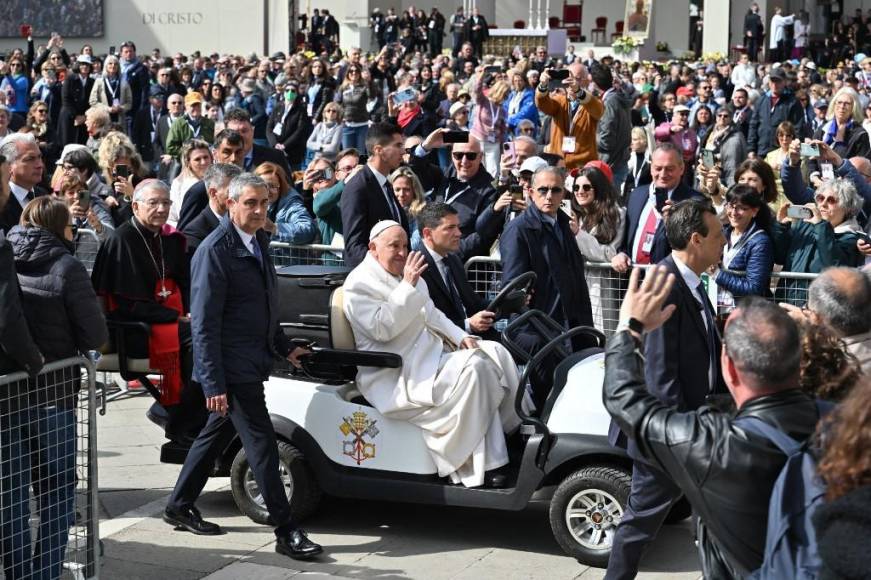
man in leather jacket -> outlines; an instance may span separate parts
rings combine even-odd
[[[671,408],[649,393],[645,385],[641,335],[662,325],[676,307],[663,305],[675,280],[661,265],[649,271],[639,288],[639,270],[633,271],[616,334],[609,341],[606,357],[603,403],[624,432],[634,439],[642,458],[669,475],[688,499],[698,517],[698,542],[704,578],[741,578],[762,565],[770,493],[786,458],[770,441],[736,426],[735,418],[754,415],[798,440],[806,440],[813,432],[819,416],[814,401],[798,389],[800,349],[798,327],[776,304],[754,297],[743,300],[727,321],[721,358],[724,378],[738,411],[734,414],[707,407],[683,413]]]

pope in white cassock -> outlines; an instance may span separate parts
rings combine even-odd
[[[370,232],[369,251],[363,262],[350,273],[344,285],[344,312],[352,327],[358,350],[394,352],[404,359],[401,369],[360,367],[357,376],[358,389],[386,417],[409,421],[420,427],[440,476],[449,476],[452,482],[474,487],[484,484],[485,473],[508,464],[508,457],[504,433],[518,427],[520,422],[514,409],[514,399],[519,380],[517,369],[510,355],[501,344],[477,339],[452,323],[431,301],[426,284],[420,277],[427,266],[424,257],[418,252],[408,253],[408,240],[404,229],[395,221],[381,221]]]

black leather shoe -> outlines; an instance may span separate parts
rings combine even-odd
[[[507,476],[504,474],[494,470],[495,471],[487,472],[485,474],[484,483],[485,487],[498,489],[505,488],[507,484]]]
[[[166,507],[163,516],[163,520],[171,525],[175,526],[176,530],[186,530],[198,535],[221,535],[223,532],[219,525],[203,520],[199,511],[195,507],[191,507],[187,512],[180,512]]]
[[[296,559],[308,559],[323,553],[323,548],[309,539],[304,531],[300,529],[296,529],[287,534],[276,537],[276,552],[290,557]]]

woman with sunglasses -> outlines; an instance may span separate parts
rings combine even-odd
[[[783,265],[783,272],[818,273],[827,268],[835,266],[861,267],[865,259],[857,250],[857,242],[862,230],[855,218],[862,207],[862,200],[852,182],[843,178],[824,181],[816,191],[813,203],[805,204],[809,217],[802,219],[787,217],[787,211],[791,206],[788,202],[783,204],[777,214],[777,221],[773,228],[775,263]],[[798,305],[806,303],[809,280],[789,280],[781,278],[775,294],[775,299]]]
[[[736,168],[747,156],[747,144],[743,134],[739,127],[733,124],[732,114],[725,106],[716,111],[714,125],[700,140],[700,150],[706,150],[711,151],[715,159],[718,159],[722,172],[726,179],[726,185],[731,186],[734,180],[734,173]]]
[[[725,215],[728,221],[724,228],[725,237],[727,242],[723,252],[721,269],[716,270],[714,276],[719,289],[717,306],[731,311],[740,297],[751,295],[770,296],[770,277],[774,263],[774,249],[770,234],[774,218],[773,214],[758,190],[746,184],[737,184],[726,193]]]
[[[570,225],[581,253],[588,262],[610,262],[623,240],[625,220],[625,209],[618,204],[617,193],[613,187],[610,179],[599,168],[588,166],[579,171],[573,182],[571,204],[572,213]],[[619,293],[618,280],[608,275],[608,270],[588,269],[586,275],[595,326],[606,331],[613,331],[617,323],[616,317],[612,320],[605,318],[605,313],[619,311]]]
[[[61,106],[61,84],[58,79],[57,69],[52,63],[44,63],[41,68],[41,76],[34,84],[30,94],[30,102],[42,101],[47,106],[50,123],[52,127],[56,127]]]
[[[45,102],[37,100],[31,106],[28,112],[26,122],[26,126],[31,134],[37,139],[45,166],[50,167],[54,165],[58,157],[60,150],[56,142],[56,131],[49,115],[49,107]]]
[[[367,105],[375,96],[371,86],[363,80],[361,63],[350,63],[346,71],[344,80],[336,92],[335,100],[341,107],[338,117],[343,118],[341,132],[341,149],[354,148],[360,151],[366,151],[365,143],[370,114]],[[338,152],[338,148],[333,152],[333,157]]]

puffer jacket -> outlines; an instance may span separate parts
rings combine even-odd
[[[682,490],[698,516],[698,542],[704,578],[741,578],[762,565],[770,493],[787,457],[769,441],[736,425],[734,419],[747,416],[757,417],[799,441],[807,440],[814,432],[819,417],[815,402],[797,388],[759,397],[746,402],[734,416],[709,407],[682,413],[664,404],[648,392],[644,380],[644,362],[635,339],[626,331],[614,334],[607,345],[603,397],[605,406],[622,431],[634,439],[642,458],[667,474]]]
[[[83,354],[98,348],[107,342],[108,334],[105,320],[85,266],[72,255],[72,246],[44,228],[15,226],[8,234],[8,240],[13,249],[18,280],[22,291],[22,304],[31,334],[45,358],[46,363]],[[62,393],[47,395],[49,401],[59,401],[72,394],[77,386],[67,385]]]

